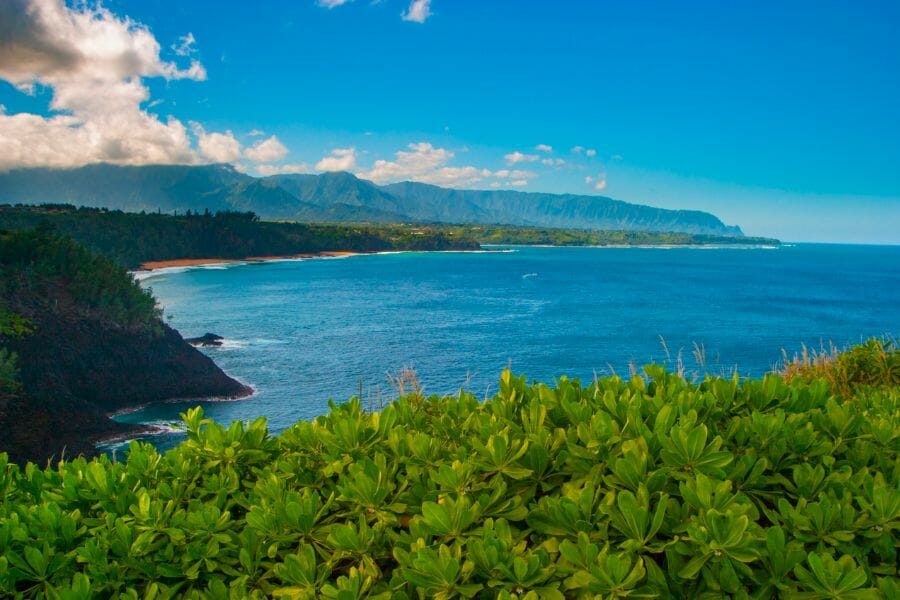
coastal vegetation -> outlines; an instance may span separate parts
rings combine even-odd
[[[740,236],[732,236],[653,231],[559,229],[554,228],[474,225],[440,226],[439,230],[449,235],[474,237],[482,245],[541,245],[564,246],[679,246],[702,245],[756,245],[775,246],[780,245],[780,241],[772,238]]]
[[[182,340],[180,335],[162,322],[159,306],[149,292],[139,287],[122,266],[45,227],[40,229],[0,232],[0,447],[15,460],[44,460],[52,456],[96,453],[95,442],[100,437],[127,433],[134,428],[111,421],[106,413],[172,397],[236,396],[249,392],[244,386],[227,376],[207,357]]]
[[[274,437],[263,419],[224,426],[205,418],[199,407],[183,414],[187,441],[163,455],[148,444],[133,442],[123,460],[73,458],[42,467],[12,465],[0,454],[0,595],[25,598],[366,598],[820,598],[851,599],[900,598],[897,567],[900,544],[900,351],[890,342],[875,341],[819,362],[798,358],[785,371],[750,380],[714,377],[692,382],[656,364],[627,379],[604,377],[587,384],[563,378],[547,386],[504,371],[497,395],[483,401],[471,394],[426,397],[414,389],[376,413],[366,412],[356,397],[310,422],[300,422]]]
[[[252,212],[190,212],[180,215],[169,215],[153,213],[128,213],[116,210],[77,208],[71,205],[44,205],[31,207],[0,206],[0,229],[20,230],[38,227],[48,228],[70,236],[77,241],[129,268],[136,268],[145,262],[192,258],[240,259],[250,257],[291,255],[332,251],[366,252],[407,250],[467,250],[479,248],[478,242],[469,237],[439,230],[397,225],[392,226],[311,224],[262,221]]]
[[[196,258],[213,259],[239,259],[251,257],[292,255],[333,251],[365,252],[415,250],[470,250],[480,248],[480,244],[558,245],[563,246],[751,244],[756,245],[778,245],[776,239],[642,231],[601,231],[504,226],[424,224],[316,224],[263,221],[250,212],[189,212],[179,215],[127,212],[52,204],[37,206],[0,206],[0,229],[18,230],[39,227],[49,228],[65,234],[129,268],[136,268],[146,262]]]

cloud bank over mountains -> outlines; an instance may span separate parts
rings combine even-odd
[[[243,143],[232,130],[208,131],[202,123],[159,114],[160,99],[151,100],[147,80],[205,82],[208,73],[197,57],[197,40],[189,31],[164,48],[148,27],[125,16],[118,16],[100,4],[79,3],[71,7],[62,0],[1,0],[0,5],[0,78],[12,84],[22,95],[48,91],[52,99],[43,113],[19,112],[11,115],[0,103],[0,171],[25,167],[71,168],[101,162],[124,165],[232,163],[240,170],[263,175],[311,171],[306,163],[288,160],[289,149],[278,137],[255,129],[247,134]],[[314,171],[347,171],[380,184],[408,180],[450,187],[526,187],[539,173],[516,167],[531,163],[538,168],[577,168],[554,156],[551,144],[535,144],[533,153],[514,151],[502,157],[509,168],[493,169],[472,164],[454,165],[457,151],[420,140],[394,153],[391,159],[376,159],[367,166],[358,164],[362,153],[354,147],[336,147],[314,164]],[[423,23],[431,14],[429,0],[412,0],[402,18]],[[321,0],[322,7],[335,8],[348,0]],[[595,150],[586,150],[585,156],[595,156]]]
[[[100,5],[82,5],[71,9],[61,0],[4,0],[0,5],[0,77],[27,95],[45,87],[52,92],[48,115],[0,111],[0,169],[35,166],[72,167],[98,162],[128,165],[157,164],[197,164],[207,162],[234,162],[243,159],[261,163],[279,161],[287,154],[287,149],[274,135],[245,149],[231,131],[207,132],[199,122],[186,125],[172,116],[163,118],[150,111],[150,93],[144,79],[205,81],[207,74],[202,64],[193,58],[184,66],[161,58],[161,45],[148,28],[125,17],[119,17]],[[187,32],[171,49],[176,56],[186,58],[193,54],[194,36]]]

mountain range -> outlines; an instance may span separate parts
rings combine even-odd
[[[408,181],[380,186],[345,172],[314,174],[287,174],[256,178],[240,172],[229,165],[180,166],[176,165],[121,166],[96,164],[73,169],[31,168],[0,173],[0,203],[18,204],[63,203],[136,212],[211,211],[230,210],[251,211],[265,219],[329,222],[401,222],[509,225],[600,230],[657,231],[736,236],[744,235],[739,227],[725,225],[718,217],[703,211],[666,209],[630,203],[602,196],[538,193],[504,190],[461,190]]]

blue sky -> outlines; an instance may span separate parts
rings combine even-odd
[[[232,157],[250,173],[343,167],[379,181],[410,178],[457,186],[600,194],[664,207],[706,209],[750,233],[797,241],[900,242],[900,2],[491,2],[432,0],[421,4],[410,20],[410,0],[352,0],[330,8],[311,0],[272,2],[109,0],[103,4],[111,20],[128,18],[143,25],[159,45],[158,62],[177,66],[180,75],[155,76],[156,65],[136,73],[148,92],[139,109],[170,126],[172,118],[183,124],[189,149],[180,149],[179,161],[209,161],[211,156]],[[59,115],[48,104],[69,84],[37,66],[31,74],[0,75],[0,100],[7,114]],[[254,155],[251,148],[273,136],[277,141]],[[21,91],[29,76],[38,83],[28,94]],[[202,67],[202,75],[187,72],[192,61]],[[210,154],[197,149],[202,135]],[[159,155],[152,147],[139,160]]]

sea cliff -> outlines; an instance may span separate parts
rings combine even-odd
[[[220,370],[211,359],[183,340],[179,333],[162,322],[154,300],[131,279],[124,269],[67,239],[48,232],[0,233],[0,345],[7,359],[6,369],[0,370],[0,451],[7,451],[14,461],[34,460],[43,462],[52,457],[95,454],[95,443],[102,438],[127,434],[135,428],[111,420],[108,413],[175,398],[240,397],[252,391]]]

